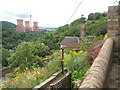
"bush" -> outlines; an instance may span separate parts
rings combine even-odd
[[[64,63],[64,65],[68,67],[68,69],[70,72],[74,72],[76,69],[76,71],[80,71],[81,69],[85,68],[86,65],[84,60],[85,56],[89,53],[82,51],[77,52],[73,51],[70,51],[70,55],[67,55],[65,59],[63,59]]]

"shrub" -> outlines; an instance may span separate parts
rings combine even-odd
[[[91,65],[99,53],[101,48],[103,45],[103,40],[102,42],[98,42],[93,46],[89,49],[88,48],[89,56],[88,54],[89,60],[88,61]]]
[[[64,65],[68,67],[68,70],[72,72],[76,70],[76,71],[80,71],[81,69],[85,68],[86,65],[84,60],[85,56],[89,53],[82,51],[77,52],[73,51],[70,51],[70,55],[67,55],[65,59],[63,59],[64,63]]]

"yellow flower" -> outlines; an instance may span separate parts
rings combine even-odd
[[[61,60],[64,62],[64,59]]]
[[[76,52],[73,53],[76,55],[78,55],[78,53]]]
[[[70,54],[72,54],[72,51],[70,51]]]
[[[82,51],[79,52],[80,54],[84,52],[85,51],[80,50]]]

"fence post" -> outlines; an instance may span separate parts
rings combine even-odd
[[[64,73],[64,61],[63,63],[64,55],[64,49],[62,49],[62,56],[61,63],[62,73]]]

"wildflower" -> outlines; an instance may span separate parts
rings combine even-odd
[[[64,59],[61,60],[64,62]]]
[[[85,51],[80,50],[82,51],[79,52],[80,54],[84,52]]]
[[[73,53],[76,55],[78,55],[78,53],[76,52]]]
[[[71,53],[72,53],[71,49],[70,52]]]
[[[73,53],[74,52],[70,51],[70,55],[73,55]]]

